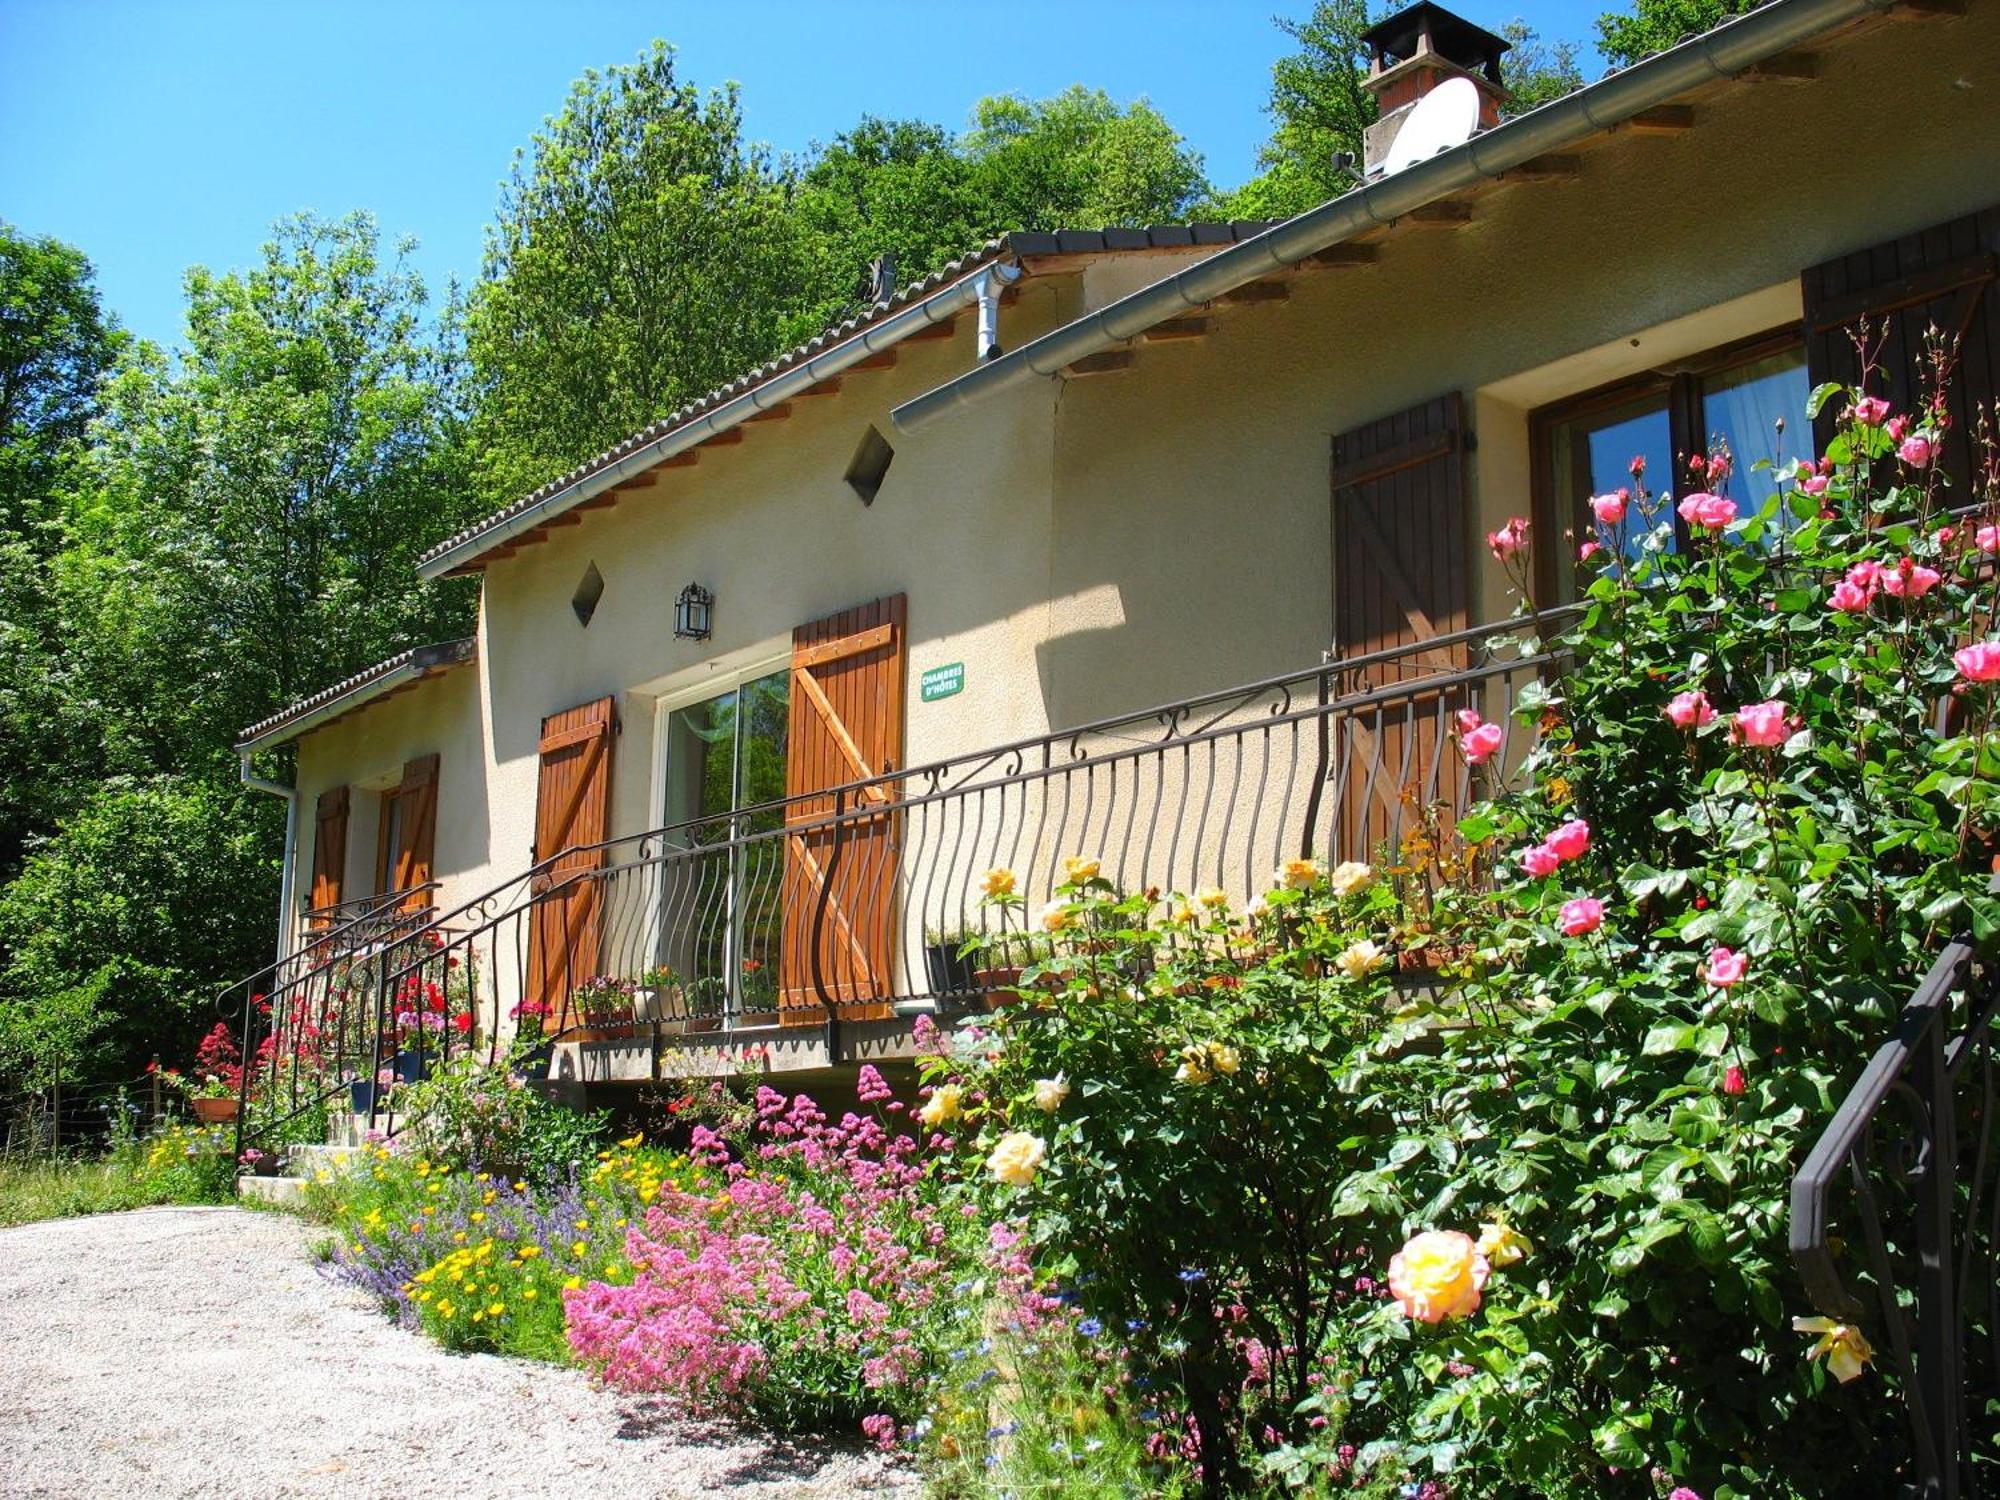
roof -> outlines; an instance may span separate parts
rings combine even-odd
[[[661,444],[677,432],[829,350],[849,342],[917,303],[996,264],[1009,262],[1032,271],[1034,261],[1055,257],[1101,255],[1230,245],[1263,232],[1273,221],[1239,221],[1088,230],[1018,231],[997,237],[756,369],[701,396],[566,473],[435,545],[418,559],[419,570],[432,577],[440,560],[457,553],[453,570],[476,560],[479,544],[530,511],[541,510],[547,518],[570,507],[548,503],[648,446]],[[589,497],[578,492],[576,504]]]
[[[477,659],[476,639],[466,638],[407,649],[323,690],[300,700],[241,731],[235,747],[239,753],[274,747],[425,679]]]

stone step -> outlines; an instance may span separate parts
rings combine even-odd
[[[251,1176],[240,1177],[237,1183],[238,1197],[277,1206],[296,1206],[302,1203],[308,1182],[300,1178],[277,1176]]]
[[[293,1166],[303,1168],[304,1172],[296,1175],[309,1175],[311,1171],[323,1169],[330,1170],[342,1168],[361,1156],[361,1148],[352,1145],[332,1144],[301,1144],[288,1148],[288,1157]]]

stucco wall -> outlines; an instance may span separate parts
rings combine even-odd
[[[433,864],[441,885],[436,904],[446,910],[491,885],[487,795],[488,767],[481,715],[481,677],[478,663],[458,666],[368,706],[327,727],[303,736],[298,745],[295,782],[300,794],[296,889],[300,900],[308,899],[314,860],[315,804],[320,792],[343,785],[353,786],[344,894],[347,898],[374,893],[377,844],[376,789],[399,782],[406,761],[430,753],[439,754],[437,819]]]
[[[751,425],[745,437],[487,571],[479,664],[308,741],[301,784],[348,781],[448,740],[439,823],[439,868],[498,880],[525,864],[533,832],[537,736],[542,716],[610,692],[620,700],[611,805],[613,833],[644,829],[655,815],[654,698],[785,651],[794,625],[885,594],[907,593],[911,673],[962,660],[965,692],[930,706],[908,692],[907,760],[922,761],[1315,663],[1331,636],[1329,444],[1333,434],[1454,389],[1465,392],[1478,441],[1472,476],[1478,532],[1528,509],[1527,419],[1533,406],[1798,317],[1797,273],[1826,257],[1962,214],[1999,197],[2000,119],[1987,79],[2000,59],[2000,10],[1976,6],[1968,16],[1879,27],[1872,37],[1822,46],[1818,82],[1731,85],[1696,103],[1696,128],[1676,137],[1623,132],[1584,152],[1578,180],[1514,186],[1478,197],[1471,226],[1391,234],[1374,265],[1298,274],[1287,302],[1216,309],[1207,339],[1138,346],[1131,370],[1085,381],[1036,381],[910,437],[890,428],[888,408],[969,368],[970,318],[951,340],[903,344],[895,369],[849,376],[840,394],[796,401],[789,420]],[[1136,284],[1136,256],[1084,278],[1030,282],[1004,312],[1001,336],[1009,347]],[[874,505],[864,507],[841,478],[868,424],[890,438],[898,454]],[[691,580],[716,593],[714,640],[695,644],[672,638],[673,598]],[[570,615],[571,591],[593,561],[606,590],[587,630]],[[1475,619],[1510,608],[1473,535],[1481,564]],[[485,789],[472,796],[454,760],[483,739]]]

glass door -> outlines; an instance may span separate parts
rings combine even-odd
[[[669,858],[663,874],[661,962],[674,971],[688,1013],[696,1018],[776,1010],[776,967],[783,926],[783,810],[789,702],[789,670],[780,670],[665,715],[665,817],[669,849],[706,851],[692,858]]]

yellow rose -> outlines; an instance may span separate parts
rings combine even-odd
[[[987,871],[980,881],[981,890],[986,897],[993,898],[1012,895],[1016,888],[1016,877],[1012,871],[1004,867],[996,867]]]
[[[1183,1060],[1175,1072],[1175,1080],[1198,1085],[1208,1083],[1213,1077],[1207,1048],[1199,1045],[1192,1045],[1183,1049],[1181,1055]]]
[[[1053,933],[1061,931],[1073,925],[1075,919],[1074,914],[1065,902],[1055,901],[1044,906],[1038,917],[1038,923],[1046,931]]]
[[[1185,924],[1195,922],[1199,915],[1194,907],[1186,902],[1181,902],[1174,910],[1172,917],[1173,922]]]
[[[1828,1369],[1840,1383],[1846,1384],[1857,1378],[1874,1355],[1872,1347],[1857,1328],[1823,1316],[1793,1318],[1793,1326],[1796,1332],[1815,1333],[1819,1336],[1808,1355],[1809,1360],[1825,1357]]]
[[[1298,890],[1308,889],[1316,883],[1322,874],[1322,867],[1318,859],[1290,859],[1280,866],[1277,872],[1277,881],[1283,888]]]
[[[1348,897],[1366,889],[1375,881],[1375,873],[1369,865],[1356,861],[1346,861],[1335,867],[1328,876],[1330,887],[1337,896]]]
[[[1044,1143],[1039,1138],[1024,1132],[1009,1132],[997,1142],[987,1161],[987,1170],[994,1179],[1006,1185],[1025,1186],[1031,1183],[1046,1154]]]
[[[1389,964],[1389,956],[1374,941],[1365,939],[1353,944],[1338,955],[1335,961],[1337,966],[1347,978],[1359,980]]]
[[[1232,1075],[1240,1070],[1240,1054],[1234,1046],[1211,1042],[1206,1047],[1210,1067],[1215,1073]]]
[[[1100,872],[1100,864],[1099,860],[1082,857],[1069,857],[1064,860],[1065,877],[1068,883],[1081,883],[1097,879]]]
[[[1476,1246],[1494,1268],[1503,1268],[1519,1262],[1532,1247],[1528,1239],[1503,1222],[1495,1221],[1483,1226]]]
[[[1211,910],[1223,908],[1229,903],[1227,893],[1219,887],[1209,887],[1197,892],[1195,899],[1200,905]]]
[[[919,1119],[927,1126],[934,1126],[960,1118],[962,1091],[958,1085],[945,1085],[936,1089],[919,1111]]]
[[[1052,1079],[1037,1080],[1034,1086],[1034,1102],[1037,1109],[1052,1113],[1059,1109],[1070,1093],[1070,1084],[1059,1076]]]
[[[1456,1231],[1426,1231],[1411,1238],[1389,1263],[1388,1280],[1392,1296],[1406,1316],[1428,1324],[1465,1317],[1479,1308],[1481,1290],[1490,1273],[1490,1265],[1471,1237]]]

